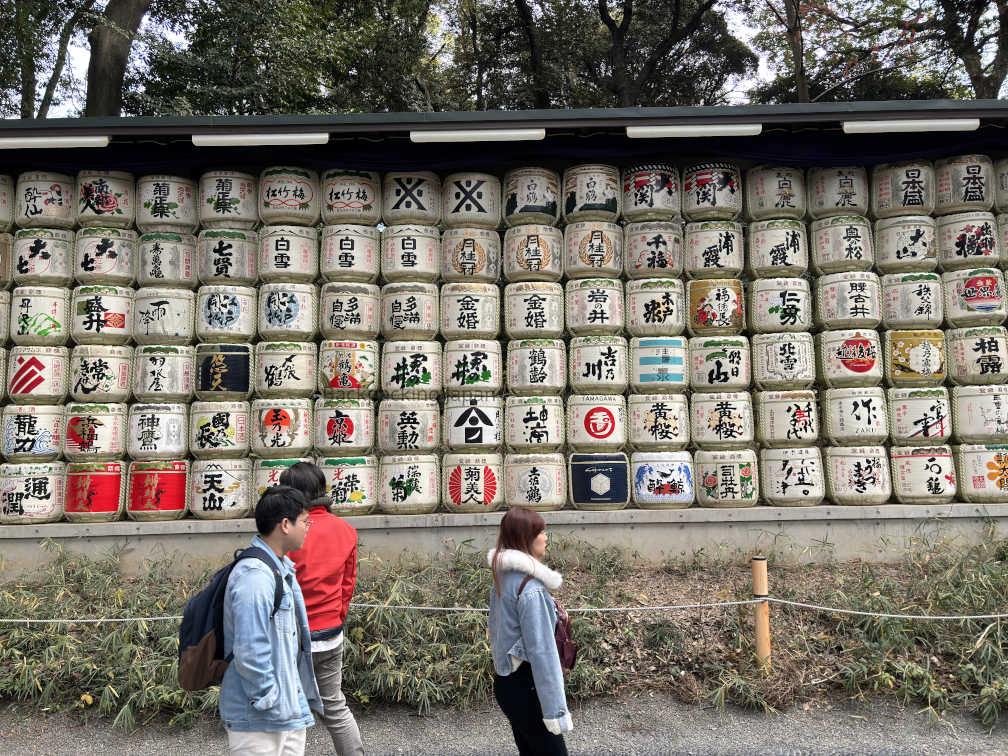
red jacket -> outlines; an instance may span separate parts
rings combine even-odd
[[[327,511],[323,505],[310,508],[309,514],[312,524],[301,549],[287,554],[295,565],[297,579],[303,593],[311,632],[340,627],[346,618],[350,601],[354,590],[357,571],[357,533],[351,525]]]

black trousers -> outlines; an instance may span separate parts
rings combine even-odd
[[[494,694],[499,705],[509,720],[517,747],[521,756],[567,756],[568,752],[563,737],[549,732],[543,722],[543,714],[536,691],[530,664],[524,661],[516,671],[507,676],[494,675]]]

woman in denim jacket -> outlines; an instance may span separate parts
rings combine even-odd
[[[495,698],[510,722],[516,744],[521,755],[567,755],[567,749],[562,734],[573,729],[566,701],[563,676],[554,634],[557,617],[555,603],[549,591],[559,589],[563,576],[543,565],[547,541],[545,520],[537,513],[523,508],[511,508],[502,518],[497,547],[488,553],[488,562],[493,572],[494,582],[490,598],[489,627],[495,672],[494,681]],[[527,576],[532,577],[518,595],[521,584]]]

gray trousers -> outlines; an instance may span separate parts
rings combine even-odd
[[[358,726],[353,715],[349,709],[341,689],[342,673],[343,643],[336,648],[322,652],[312,653],[313,666],[325,713],[320,718],[332,737],[336,753],[340,756],[364,756],[364,751]]]

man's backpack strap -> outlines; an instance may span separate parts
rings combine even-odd
[[[247,558],[257,558],[269,567],[275,578],[275,587],[273,607],[270,617],[273,621],[282,601],[283,593],[282,577],[271,556],[259,547],[251,546],[245,549],[235,550],[232,568],[240,561]],[[223,637],[223,605],[221,605],[219,620],[216,626],[221,629],[219,637]],[[233,660],[233,651],[224,658],[228,664]]]

